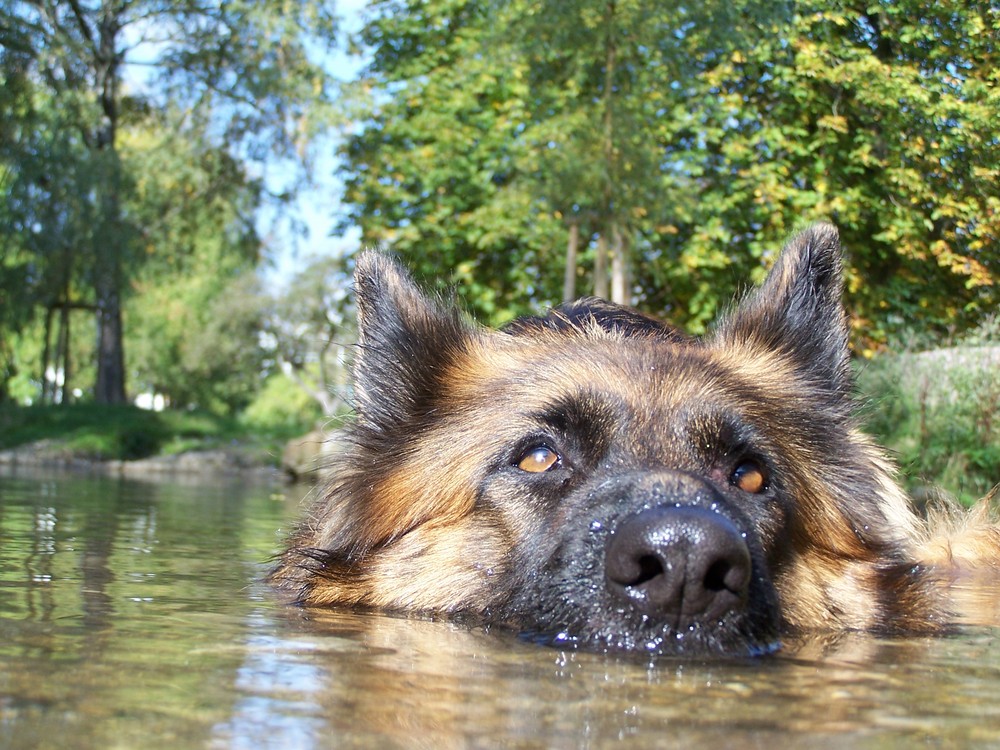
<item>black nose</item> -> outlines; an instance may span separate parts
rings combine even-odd
[[[718,513],[704,508],[667,506],[649,509],[627,518],[615,529],[606,546],[606,579],[611,592],[648,616],[671,619],[678,627],[715,619],[746,603],[751,575],[751,556],[745,540],[732,522]]]

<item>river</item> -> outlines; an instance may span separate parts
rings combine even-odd
[[[778,655],[761,659],[695,662],[635,659],[555,650],[455,624],[343,611],[315,612],[283,605],[260,580],[301,505],[305,489],[264,482],[141,481],[37,473],[0,475],[0,747],[5,748],[489,748],[793,748],[1000,747],[1000,630],[973,626],[943,638],[880,639],[861,635],[789,642]]]

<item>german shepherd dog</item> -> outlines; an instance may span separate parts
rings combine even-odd
[[[939,633],[949,622],[940,571],[967,560],[998,564],[1000,533],[985,519],[936,531],[912,510],[882,452],[856,427],[846,314],[842,305],[841,255],[836,228],[820,224],[792,238],[762,286],[751,292],[702,340],[628,308],[590,297],[491,331],[474,325],[452,306],[422,293],[394,260],[373,251],[359,257],[355,274],[359,337],[354,372],[356,419],[347,429],[328,485],[271,573],[271,581],[308,606],[357,606],[424,615],[468,616],[476,622],[513,628],[532,639],[566,648],[682,655],[761,654],[775,650],[784,632],[861,630],[892,633]]]

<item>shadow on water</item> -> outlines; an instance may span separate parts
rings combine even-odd
[[[401,619],[362,613],[309,611],[281,605],[260,582],[266,562],[299,509],[300,493],[285,488],[233,483],[176,484],[96,478],[11,475],[0,478],[0,748],[168,747],[246,748],[419,747],[595,748],[609,746],[767,748],[1000,746],[1000,643],[991,627],[969,627],[953,637],[887,640],[858,635],[790,642],[777,657],[745,661],[685,662],[662,659],[655,662],[553,650],[446,622]]]

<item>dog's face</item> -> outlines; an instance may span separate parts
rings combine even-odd
[[[356,371],[357,419],[324,500],[297,536],[273,578],[298,589],[306,604],[357,604],[411,612],[466,613],[519,630],[542,642],[601,650],[681,654],[768,652],[785,629],[928,629],[935,615],[923,577],[909,555],[915,522],[878,453],[852,424],[846,318],[840,303],[839,249],[834,229],[820,226],[793,239],[767,280],[704,340],[693,340],[652,319],[603,301],[588,299],[492,332],[471,326],[457,313],[424,296],[396,265],[373,253],[359,260],[357,287],[361,336]]]

